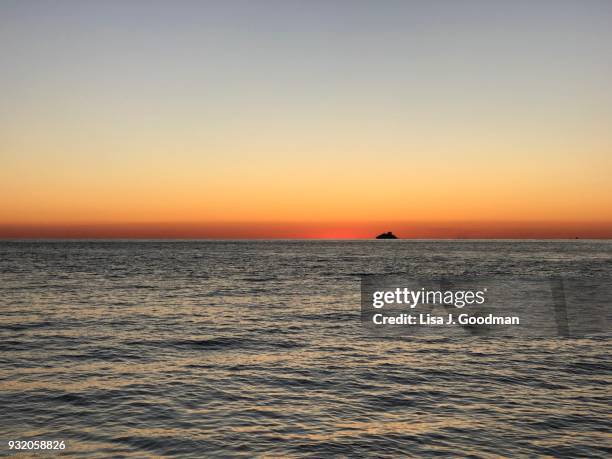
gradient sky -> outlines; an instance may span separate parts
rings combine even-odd
[[[499,236],[500,222],[520,222],[522,234],[559,235],[559,229],[599,228],[598,236],[612,238],[612,1],[287,1],[0,1],[0,11],[0,236],[29,235],[32,228],[60,228],[112,227],[120,237],[122,227],[199,225],[200,237],[224,235],[218,228],[253,228],[240,236],[288,235],[273,229],[282,221],[297,229],[291,235],[315,237],[365,235],[364,231],[401,223],[406,228],[451,228],[449,236],[477,226],[481,235]],[[350,226],[362,232],[341,232]]]

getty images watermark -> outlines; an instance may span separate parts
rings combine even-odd
[[[361,280],[361,319],[364,326],[369,332],[379,335],[402,336],[413,334],[478,335],[522,336],[555,336],[576,337],[610,333],[609,325],[612,311],[612,283],[610,278],[571,279],[558,277],[550,278],[494,277],[469,279],[448,277],[433,279],[417,279],[404,275],[364,275]]]

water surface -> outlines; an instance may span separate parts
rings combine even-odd
[[[419,336],[412,339],[374,338],[365,334],[360,321],[360,274],[405,273],[417,276],[525,275],[535,278],[558,275],[586,278],[612,274],[612,241],[354,241],[226,241],[134,242],[0,242],[0,392],[2,454],[8,454],[5,441],[23,439],[61,439],[69,446],[62,454],[96,457],[123,456],[229,457],[263,455],[285,457],[369,456],[527,456],[610,457],[612,363],[609,335],[576,339],[499,339],[492,337]]]

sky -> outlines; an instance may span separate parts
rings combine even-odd
[[[404,237],[612,237],[612,1],[467,1],[336,1],[26,1],[1,0],[0,5],[0,237],[367,237],[390,229]]]

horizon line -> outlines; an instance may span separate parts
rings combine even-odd
[[[612,222],[542,221],[483,221],[422,221],[318,222],[200,222],[77,223],[0,223],[0,240],[85,240],[113,240],[117,239],[132,240],[370,240],[382,233],[390,231],[401,239],[424,240],[460,240],[464,239],[511,240],[612,239]]]
[[[405,241],[438,241],[601,241],[612,240],[612,237],[576,237],[572,238],[568,237],[415,237],[399,238],[391,240],[386,239],[366,238],[324,238],[314,237],[292,238],[208,238],[204,237],[198,238],[167,237],[157,238],[135,237],[0,237],[0,242],[51,242],[55,241],[72,242],[84,242],[88,241],[97,242],[119,242],[123,241],[158,242],[188,242],[192,241],[213,242],[244,242],[257,241],[261,242],[272,241],[328,241],[335,242],[339,241],[352,242],[362,242],[366,241],[377,242],[386,242],[391,243]]]

